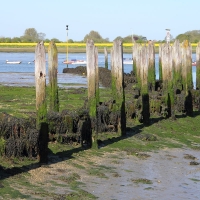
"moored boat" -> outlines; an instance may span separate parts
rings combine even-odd
[[[6,63],[9,64],[20,64],[22,62],[20,61],[10,61],[6,60]]]
[[[69,61],[64,60],[66,61],[63,61],[63,64],[72,64],[76,65],[81,64],[85,64],[83,65],[87,64],[85,60],[79,60],[73,59]]]
[[[192,66],[196,66],[196,61],[193,61],[192,64]]]
[[[130,57],[129,59],[125,58],[123,60],[123,64],[133,64],[133,61]]]

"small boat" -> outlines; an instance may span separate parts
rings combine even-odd
[[[87,64],[85,60],[79,60],[73,59],[69,61],[64,60],[66,61],[63,61],[63,64],[73,64],[75,65],[82,64],[82,65],[85,64],[83,65]]]
[[[133,61],[130,57],[129,59],[125,58],[123,60],[123,64],[133,64]]]
[[[192,66],[196,66],[196,61],[193,61],[192,64]]]
[[[80,64],[81,65],[86,65],[87,64],[85,60],[76,60],[78,61],[74,61],[72,64],[76,65]]]
[[[21,61],[10,61],[6,60],[6,63],[9,64],[21,64]]]

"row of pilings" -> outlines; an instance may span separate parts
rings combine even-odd
[[[198,44],[196,51],[196,90],[194,90],[192,79],[192,52],[190,43],[187,41],[180,43],[176,40],[174,44],[161,44],[159,48],[159,80],[156,80],[155,54],[154,43],[143,45],[134,43],[133,48],[133,67],[130,77],[134,75],[133,84],[128,90],[135,100],[127,102],[126,97],[126,89],[123,59],[123,44],[121,40],[114,41],[111,51],[111,67],[110,74],[112,94],[112,99],[108,102],[100,102],[99,78],[98,55],[98,50],[93,41],[88,39],[86,46],[87,66],[88,97],[86,104],[80,112],[74,113],[64,110],[59,112],[59,98],[57,82],[57,74],[58,62],[57,49],[55,43],[51,40],[48,50],[48,64],[49,86],[47,91],[46,84],[46,59],[45,50],[43,42],[37,44],[35,52],[35,73],[36,95],[36,109],[37,117],[35,120],[35,127],[33,124],[34,120],[29,121],[16,119],[6,115],[1,115],[1,123],[0,129],[5,132],[5,136],[7,141],[6,151],[8,156],[23,155],[37,156],[41,162],[47,162],[47,154],[49,137],[58,133],[60,141],[74,141],[74,139],[83,145],[87,143],[91,147],[98,148],[98,134],[111,131],[120,136],[126,136],[126,122],[128,118],[135,118],[147,125],[150,123],[150,117],[152,113],[156,113],[166,117],[171,117],[175,119],[177,113],[183,113],[192,116],[195,104],[200,111],[199,101],[200,75],[200,44]],[[105,47],[105,68],[108,68],[108,53]],[[49,95],[49,103],[46,99],[46,95]]]

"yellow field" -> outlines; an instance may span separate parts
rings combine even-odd
[[[6,46],[6,47],[10,46],[11,48],[11,46],[18,47],[33,47],[37,45],[37,43],[0,43],[0,47]],[[86,43],[56,43],[56,46],[59,47],[66,47],[68,44],[68,47],[85,47],[86,45]],[[113,43],[95,43],[95,46],[104,47],[109,47],[113,46]],[[123,46],[126,47],[132,47],[133,45],[133,43],[123,43]],[[191,45],[194,47],[198,46],[197,45],[197,43],[192,43]],[[155,47],[158,47],[160,44],[159,43],[155,43]],[[45,46],[47,46],[50,44],[48,43],[44,43]]]

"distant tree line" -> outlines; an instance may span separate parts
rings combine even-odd
[[[19,43],[21,42],[26,43],[37,42],[42,40],[47,43],[51,40],[53,40],[57,43],[63,42],[56,38],[48,39],[46,39],[46,35],[45,33],[37,32],[35,28],[29,28],[25,30],[24,35],[17,37],[9,38],[11,37],[0,37],[0,43]],[[171,41],[173,41],[177,39],[181,42],[185,40],[188,40],[189,42],[196,43],[200,41],[200,30],[195,30],[191,31],[188,31],[182,34],[179,34],[175,39],[171,34]],[[80,42],[85,42],[88,40],[86,39],[91,39],[96,43],[105,43],[110,42],[109,38],[104,38],[96,31],[93,30],[86,34],[82,41],[75,41],[71,39],[68,40],[69,43]],[[140,35],[133,34],[125,37],[117,36],[114,40],[120,39],[125,43],[130,43],[134,41],[138,43],[142,43],[147,41],[147,37]],[[165,42],[165,37],[164,40],[160,40],[155,42]]]

